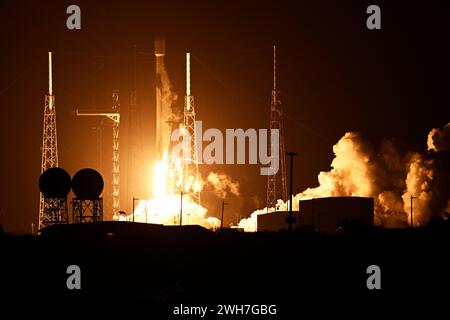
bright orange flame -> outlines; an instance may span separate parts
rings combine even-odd
[[[162,160],[156,163],[154,167],[154,193],[156,198],[160,198],[166,194],[167,190],[167,184],[168,168],[167,153],[165,153]]]
[[[207,209],[194,202],[189,192],[200,192],[203,187],[203,182],[195,177],[187,177],[183,179],[183,167],[181,159],[177,158],[170,159],[166,152],[162,159],[154,165],[153,198],[148,200],[140,200],[135,210],[135,222],[141,222],[168,225],[180,225],[180,214],[182,210],[182,225],[195,224],[212,229],[220,227],[220,220],[212,217],[206,217]],[[184,194],[182,195],[175,190],[181,190],[184,179]],[[181,197],[183,197],[181,211]]]

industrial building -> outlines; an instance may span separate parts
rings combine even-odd
[[[373,198],[359,197],[329,197],[327,198],[319,198],[307,200],[300,200],[299,205],[299,211],[294,211],[292,216],[296,219],[293,225],[293,229],[306,228],[310,227],[311,229],[321,233],[333,233],[338,231],[341,227],[347,223],[357,223],[371,226],[374,222],[374,203]],[[257,221],[258,231],[279,231],[287,229],[286,219],[289,213],[285,211],[279,211],[266,214],[257,215]]]

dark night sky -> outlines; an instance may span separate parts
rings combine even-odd
[[[444,1],[413,2],[409,1],[321,1],[232,1],[224,2],[202,1],[113,1],[76,1],[82,12],[82,28],[79,32],[66,30],[66,7],[73,2],[23,1],[0,1],[0,37],[1,41],[0,86],[1,191],[0,196],[1,220],[7,231],[29,231],[31,221],[37,222],[39,192],[37,184],[40,171],[40,152],[44,99],[47,89],[47,51],[54,51],[54,91],[56,96],[60,165],[72,174],[86,166],[99,168],[99,158],[92,127],[99,124],[97,119],[76,119],[73,111],[78,107],[102,109],[113,88],[119,88],[125,101],[131,86],[131,54],[133,45],[138,44],[139,51],[151,53],[155,36],[165,36],[167,43],[166,64],[176,92],[184,99],[184,53],[190,51],[193,55],[192,91],[196,98],[197,115],[207,127],[224,128],[266,128],[268,124],[271,83],[271,46],[276,43],[279,48],[279,82],[285,114],[287,149],[300,153],[297,163],[295,192],[317,185],[317,172],[328,169],[333,156],[332,147],[345,132],[356,129],[375,144],[385,137],[393,137],[407,150],[421,150],[425,148],[427,132],[434,127],[441,127],[450,120],[448,109],[448,43],[450,10]],[[238,214],[247,215],[257,208],[256,202],[265,203],[265,178],[258,175],[259,166],[224,166],[201,167],[204,176],[211,170],[227,173],[240,182],[242,197],[229,197],[230,223]],[[154,59],[152,55],[139,54],[137,61],[136,81],[140,106],[146,110],[144,114],[146,147],[144,151],[151,165],[154,145]],[[377,3],[382,9],[382,30],[371,31],[366,28],[366,7]],[[208,210],[213,215],[218,215],[219,199],[210,200]],[[126,140],[127,129],[124,125],[122,139]],[[122,167],[126,167],[124,146]]]

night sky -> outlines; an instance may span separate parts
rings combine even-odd
[[[144,153],[150,167],[154,161],[155,121],[155,62],[153,52],[153,40],[163,35],[166,39],[166,65],[175,90],[183,102],[185,52],[192,52],[192,92],[196,99],[197,119],[209,128],[268,128],[272,79],[272,45],[276,44],[279,50],[278,79],[285,115],[287,150],[297,152],[294,192],[317,185],[317,173],[328,169],[333,157],[332,147],[347,131],[359,131],[376,145],[385,137],[393,137],[404,150],[425,151],[426,136],[431,128],[440,128],[449,121],[448,71],[450,54],[448,47],[450,8],[442,1],[412,2],[408,1],[343,1],[314,1],[164,1],[77,1],[82,15],[82,30],[69,31],[66,27],[66,9],[72,1],[0,1],[1,44],[0,75],[0,122],[1,167],[0,220],[8,232],[29,232],[31,222],[38,222],[39,183],[44,97],[47,92],[47,51],[54,51],[54,92],[56,99],[59,157],[60,166],[72,174],[84,167],[102,168],[104,155],[100,156],[95,127],[100,124],[100,119],[80,119],[75,116],[75,109],[109,109],[111,90],[120,89],[124,112],[121,130],[122,190],[127,180],[127,106],[132,83],[132,60],[133,44],[137,47],[136,80],[139,106],[144,110],[143,118],[145,143]],[[239,215],[246,216],[254,210],[265,206],[266,178],[259,175],[259,165],[217,165],[199,167],[204,177],[211,170],[228,174],[240,183],[241,197],[228,197],[226,223],[235,222]],[[382,30],[366,29],[366,7],[371,4],[380,5],[382,17]],[[219,217],[220,199],[211,197],[205,203],[210,215]],[[131,196],[122,191],[123,209],[130,211]],[[106,137],[102,147],[110,148]]]

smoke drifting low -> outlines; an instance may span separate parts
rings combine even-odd
[[[413,201],[413,226],[421,226],[429,222],[431,217],[448,209],[450,194],[448,187],[450,182],[449,175],[448,156],[440,156],[436,153],[426,154],[415,152],[401,153],[392,140],[383,140],[377,149],[362,137],[359,132],[348,132],[334,145],[333,149],[335,156],[331,164],[332,170],[325,172],[320,172],[318,176],[319,187],[309,188],[294,197],[293,209],[298,210],[299,200],[323,197],[344,196],[350,196],[373,197],[375,205],[375,224],[389,228],[404,227],[410,224],[411,196],[415,197]],[[435,151],[448,150],[449,140],[450,124],[446,124],[443,130],[433,129],[428,136],[428,148]],[[248,231],[256,231],[257,226],[256,215],[272,212],[274,208],[265,209],[254,211],[248,219],[243,219],[238,225]],[[283,201],[279,200],[280,210],[285,210],[287,206]]]
[[[210,172],[207,178],[208,183],[213,187],[214,193],[220,198],[224,200],[229,192],[236,196],[240,196],[239,187],[239,183],[231,179],[231,177],[225,174]]]

